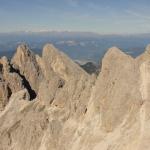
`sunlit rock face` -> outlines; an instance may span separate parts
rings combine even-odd
[[[38,64],[36,60],[36,56],[35,55],[30,49],[27,45],[23,44],[18,46],[17,50],[12,59],[11,62],[13,66],[21,76],[27,80],[26,84],[29,86],[32,99],[34,99],[36,96],[38,91],[39,85],[43,78],[43,75]]]
[[[11,61],[4,57],[0,58],[0,140],[0,150],[73,150],[149,150],[150,134],[150,61],[149,46],[147,46],[146,51],[141,55],[136,58],[134,58],[124,53],[119,49],[115,47],[109,49],[102,60],[101,70],[98,76],[89,74],[83,70],[80,66],[75,63],[66,55],[50,44],[44,45],[42,56],[35,55],[26,44],[19,46]]]

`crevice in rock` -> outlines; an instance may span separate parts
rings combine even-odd
[[[0,64],[0,81],[4,80],[3,79],[3,66],[4,65]]]
[[[65,84],[65,81],[63,80],[59,80],[58,83],[58,88],[63,88]]]
[[[8,143],[9,141],[8,145],[11,145],[12,143],[11,133],[9,131],[8,133],[8,141],[9,139]]]
[[[8,85],[7,87],[8,95],[8,99],[11,97],[12,93],[12,91]]]
[[[0,64],[0,72],[3,72],[3,66],[4,65]]]
[[[32,88],[29,82],[25,77],[25,76],[21,74],[19,69],[16,69],[12,67],[14,66],[10,65],[10,72],[14,72],[18,74],[22,79],[23,80],[23,84],[28,91],[28,92],[30,96],[30,100],[32,100],[36,98],[37,94],[36,93]]]
[[[84,113],[85,115],[87,112],[87,108],[85,108]]]

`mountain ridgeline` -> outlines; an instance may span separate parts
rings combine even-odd
[[[138,57],[134,58],[126,54],[116,47],[112,47],[107,51],[102,60],[101,68],[97,69],[93,64],[89,63],[81,67],[67,56],[67,55],[60,51],[51,44],[46,44],[43,49],[42,56],[34,54],[27,45],[21,44],[10,61],[5,57],[0,58],[0,143],[0,150],[149,150],[150,134],[150,50],[150,46],[147,46],[145,52]],[[89,73],[84,70],[88,69]]]

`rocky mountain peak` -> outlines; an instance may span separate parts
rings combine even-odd
[[[29,46],[28,45],[24,43],[25,44],[20,44],[17,49],[18,52],[21,51],[25,53],[26,52],[30,51]]]
[[[49,65],[50,63],[50,65],[55,73],[59,74],[63,79],[67,80],[71,77],[74,77],[74,75],[78,76],[78,73],[80,73],[84,74],[88,76],[88,74],[82,69],[72,60],[66,55],[60,51],[55,47],[51,44],[46,44],[43,49],[42,57]]]
[[[5,150],[47,150],[51,149],[56,150],[109,150],[149,150],[150,128],[149,130],[150,122],[150,68],[149,45],[146,49],[146,52],[135,59],[124,53],[116,47],[110,48],[106,53],[102,61],[102,67],[98,77],[88,74],[66,55],[60,51],[51,44],[44,45],[42,57],[34,54],[27,45],[20,45],[11,61],[4,57],[0,59],[0,140],[0,149]]]
[[[147,45],[145,49],[145,52],[140,55],[136,58],[137,62],[137,64],[141,65],[143,62],[148,61],[150,60],[150,45]]]
[[[18,47],[15,54],[12,59],[11,62],[12,65],[15,70],[25,79],[29,82],[28,85],[30,84],[31,90],[32,91],[34,91],[32,92],[36,94],[32,94],[35,95],[37,94],[40,82],[42,80],[43,76],[43,75],[40,68],[38,63],[37,63],[35,54],[34,54],[26,44],[23,44],[19,46]],[[34,95],[33,97],[35,97]]]
[[[109,49],[108,50],[105,55],[103,59],[117,59],[128,58],[132,58],[132,57],[124,53],[123,51],[116,47],[113,47]]]
[[[50,54],[54,55],[58,55],[59,52],[57,48],[52,44],[46,44],[43,49],[43,56],[48,56]]]
[[[26,60],[28,64],[28,61],[32,61],[35,62],[35,58],[34,54],[30,49],[27,44],[22,44],[18,46],[16,52],[13,57],[12,60],[12,64],[17,65],[18,67],[22,67],[20,66],[24,67],[22,65]]]
[[[147,46],[145,50],[149,55],[150,53],[150,44],[148,45]]]

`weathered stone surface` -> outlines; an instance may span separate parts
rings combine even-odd
[[[142,65],[140,64],[146,61],[149,61],[150,59],[150,45],[147,45],[146,49],[145,47],[145,52],[136,58],[137,63],[140,65]]]
[[[6,108],[0,115],[0,139],[1,137],[0,144],[0,149],[3,150],[12,150],[10,149],[17,150],[21,150],[32,149],[36,150],[39,148],[44,131],[47,129],[48,124],[47,115],[44,113],[43,108],[39,110],[38,102],[34,101],[30,102],[29,99],[29,95],[27,91],[28,90],[23,90],[16,93],[11,96],[10,101]]]
[[[0,110],[3,110],[6,105],[7,104],[12,93],[14,93],[24,88],[23,81],[23,79],[15,72],[14,71],[11,66],[9,61],[6,57],[2,57],[0,60]]]
[[[37,58],[40,65],[44,74],[46,81],[43,82],[40,87],[39,94],[40,100],[44,99],[48,100],[49,97],[49,101],[52,105],[57,107],[66,109],[66,111],[70,110],[70,115],[80,114],[84,113],[90,94],[91,88],[94,82],[94,79],[89,75],[75,63],[67,56],[58,50],[52,45],[48,44],[44,46],[43,51],[42,58],[38,57]],[[45,95],[43,98],[40,95]],[[77,115],[78,117],[81,115]],[[52,92],[47,92],[50,91]]]
[[[132,115],[133,117],[142,102],[142,98],[140,92],[140,74],[138,66],[135,62],[135,60],[129,56],[120,51],[119,49],[114,47],[114,48],[109,49],[109,50],[103,59],[103,63],[101,72],[96,83],[95,92],[95,102],[96,107],[99,107],[101,114],[102,124],[102,128],[106,128],[104,129],[109,132],[116,128],[124,119],[124,117],[129,114],[131,110],[133,111]]]
[[[24,77],[26,78],[26,79],[29,83],[31,87],[33,94],[33,98],[35,98],[37,93],[38,93],[39,85],[43,78],[43,75],[36,60],[36,58],[34,54],[29,48],[26,44],[21,44],[23,45],[18,46],[16,53],[12,59],[11,62],[13,66],[19,73],[20,74]]]
[[[73,77],[76,76],[76,79],[80,74],[84,74],[87,75],[87,73],[82,69],[67,56],[63,53],[61,52],[57,49],[51,44],[46,44],[43,49],[43,53],[42,56],[45,61],[49,64],[50,64],[52,68],[54,71],[54,72],[58,73],[61,77],[67,81],[68,79]],[[79,74],[77,73],[81,73]]]
[[[44,47],[42,57],[32,54],[25,45],[18,50],[12,61],[13,67],[5,57],[0,60],[0,96],[3,97],[0,101],[0,105],[5,108],[0,114],[0,150],[50,150],[123,150],[149,150],[150,132],[150,62],[149,47],[147,47],[145,53],[135,59],[130,56],[125,54],[119,49],[115,47],[108,50],[103,59],[101,71],[96,80],[96,77],[88,74],[63,53],[58,50],[51,44],[48,44]],[[37,96],[33,101],[29,101],[31,94],[28,86],[24,85],[24,79],[35,91]],[[32,68],[35,79],[30,78]],[[9,95],[7,87],[9,87],[13,92]],[[13,84],[15,83],[20,83],[17,85]]]
[[[102,64],[102,69],[92,93],[86,115],[84,121],[81,123],[75,133],[80,133],[79,135],[75,135],[72,141],[72,145],[70,149],[73,150],[79,149],[82,150],[100,150],[98,149],[105,150],[111,149],[114,150],[147,150],[149,149],[148,145],[150,137],[149,122],[149,72],[149,64],[147,61],[147,56],[138,56],[144,58],[137,63],[137,59],[138,58],[134,59],[129,56],[122,53],[119,49],[114,47],[108,51],[103,59]]]

